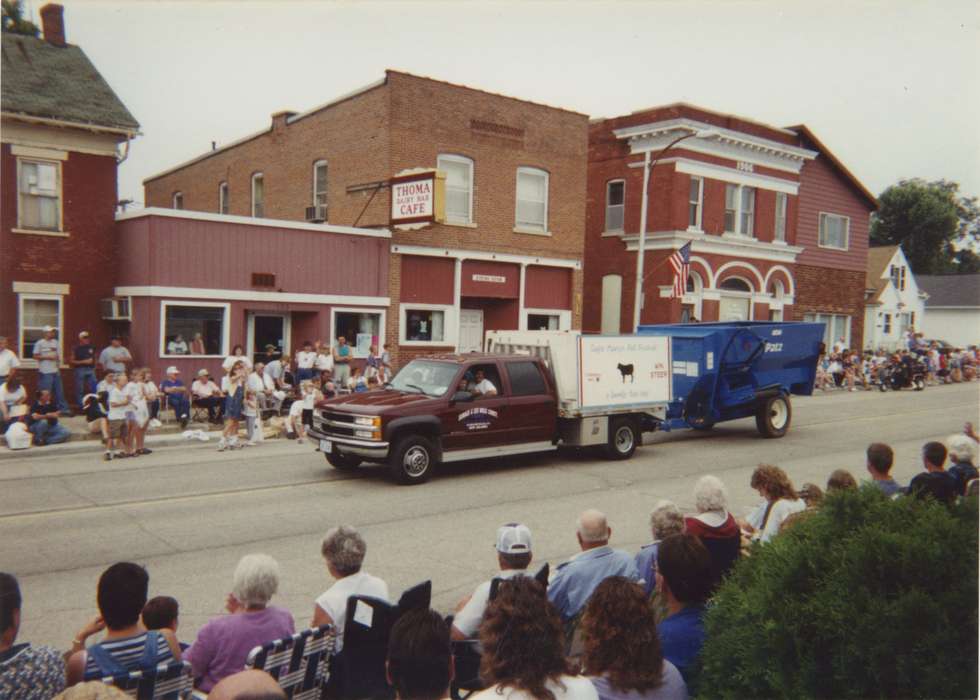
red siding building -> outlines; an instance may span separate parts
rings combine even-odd
[[[632,331],[645,159],[650,159],[641,323],[729,320],[792,320],[806,317],[828,321],[831,333],[839,315],[857,339],[861,337],[863,282],[859,277],[867,257],[868,218],[875,200],[804,127],[778,128],[678,103],[611,119],[595,120],[590,126],[589,163],[589,201],[586,229],[585,295],[596,302],[586,306],[583,324],[587,330],[615,333]],[[690,241],[692,247],[690,273],[684,295],[675,299],[670,255]],[[840,286],[833,290],[823,287],[829,273]],[[664,148],[683,136],[671,149]]]

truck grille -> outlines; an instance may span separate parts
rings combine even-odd
[[[319,431],[325,434],[349,437],[353,437],[355,432],[354,419],[354,415],[325,410],[321,410],[314,413],[314,422]]]

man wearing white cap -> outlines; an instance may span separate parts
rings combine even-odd
[[[219,424],[223,422],[223,416],[224,404],[223,395],[217,384],[211,380],[207,369],[201,369],[191,387],[194,405],[206,408],[209,416],[209,422],[213,424]]]
[[[62,417],[67,417],[71,415],[68,405],[65,399],[60,373],[60,365],[61,355],[59,342],[56,338],[56,330],[51,326],[44,326],[43,331],[43,337],[35,342],[33,349],[33,356],[38,362],[38,391],[47,390],[51,392],[52,400],[57,406]]]
[[[190,402],[188,389],[179,378],[179,369],[175,366],[171,366],[166,369],[166,379],[161,382],[160,387],[167,399],[167,405],[173,409],[175,417],[178,421],[182,429],[186,428],[190,413]]]
[[[501,571],[493,578],[502,579],[531,575],[526,571],[532,560],[531,533],[527,526],[517,523],[509,523],[500,527],[497,532],[496,543],[497,559]],[[493,579],[480,584],[469,598],[461,601],[451,627],[451,638],[455,640],[471,639],[476,637],[488,603]]]

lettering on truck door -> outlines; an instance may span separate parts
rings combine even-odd
[[[456,403],[451,409],[455,413],[451,418],[451,439],[446,449],[468,449],[508,444],[513,424],[512,413],[508,404],[510,399],[501,381],[500,370],[496,363],[481,363],[470,366],[464,377],[471,392],[475,393],[481,371],[484,380],[494,387],[497,393],[493,396],[478,394],[470,401]]]

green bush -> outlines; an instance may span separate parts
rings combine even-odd
[[[950,509],[936,503],[904,498],[889,500],[871,486],[827,497],[820,511],[806,517],[740,562],[714,598],[705,619],[706,635],[697,695],[706,698],[977,698],[978,668],[978,499],[971,499]]]

